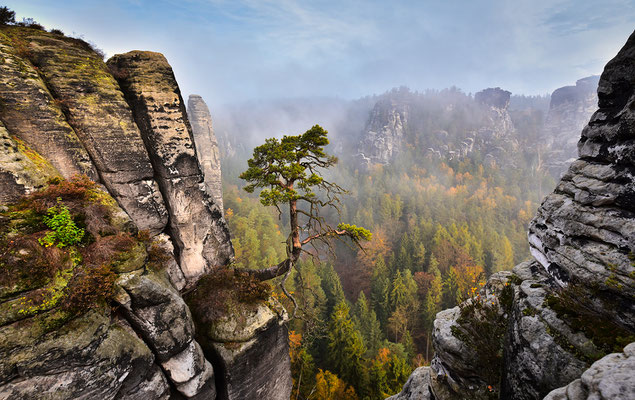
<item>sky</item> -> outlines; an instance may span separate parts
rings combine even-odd
[[[211,107],[226,104],[287,98],[332,97],[352,99],[383,92],[404,85],[414,90],[439,89],[455,86],[472,93],[487,87],[501,87],[516,94],[543,94],[587,76],[601,73],[603,67],[618,51],[635,28],[635,0],[489,0],[410,0],[326,0],[322,1],[280,0],[4,0],[2,4],[16,11],[18,20],[30,16],[47,28],[55,28],[94,43],[109,56],[132,50],[151,50],[163,53],[172,65],[184,96],[193,93],[201,94]]]

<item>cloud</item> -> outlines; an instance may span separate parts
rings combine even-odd
[[[457,86],[469,93],[489,86],[501,86],[515,93],[544,93],[588,75],[601,72],[602,67],[619,49],[633,29],[635,3],[625,0],[586,1],[580,0],[470,0],[423,1],[393,0],[389,2],[376,0],[121,0],[106,2],[94,0],[71,0],[53,3],[47,0],[6,0],[7,5],[25,16],[31,16],[51,27],[60,27],[67,32],[78,32],[111,54],[137,49],[145,49],[163,52],[171,63],[185,94],[196,92],[204,96],[211,106],[252,99],[327,96],[354,98],[387,90],[394,86],[407,85],[416,90]]]

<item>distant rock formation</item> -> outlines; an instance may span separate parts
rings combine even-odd
[[[435,355],[429,367],[417,369],[400,394],[392,399],[409,400],[430,398],[439,399],[488,399],[492,398],[530,400],[545,398],[550,400],[635,399],[635,388],[632,377],[635,334],[635,122],[635,32],[616,56],[607,64],[599,82],[599,107],[583,131],[578,145],[579,159],[573,162],[553,193],[545,198],[529,228],[528,238],[534,259],[518,265],[510,272],[499,272],[490,278],[478,297],[464,302],[461,306],[439,312],[434,323],[433,340]],[[556,94],[551,104],[566,104],[568,89]]]
[[[397,101],[392,99],[384,99],[378,101],[371,112],[363,137],[358,150],[360,159],[373,163],[387,164],[397,155],[404,144],[405,134],[408,118],[409,107],[406,103]]]
[[[545,161],[546,166],[554,177],[560,178],[570,164],[577,156],[577,145],[581,129],[588,123],[591,116],[596,109],[598,100],[597,91],[599,76],[591,76],[577,81],[575,86],[567,86],[557,89],[552,93],[550,106],[541,135],[544,141],[539,145],[545,150],[542,157]]]
[[[499,88],[489,88],[477,93],[473,99],[462,93],[421,94],[409,92],[404,88],[384,94],[376,103],[371,112],[357,149],[356,157],[361,165],[380,164],[388,164],[407,147],[423,146],[426,154],[430,158],[451,160],[460,159],[477,150],[483,155],[485,163],[492,165],[513,165],[515,153],[519,147],[513,122],[508,110],[511,93]],[[459,118],[468,113],[472,120],[460,122],[470,128],[451,133],[443,129],[430,130],[430,127],[447,125],[447,121]]]
[[[190,95],[188,99],[187,111],[191,126],[196,147],[198,159],[203,171],[205,184],[208,192],[212,197],[223,213],[222,183],[221,174],[221,163],[218,143],[213,128],[211,115],[208,107],[200,95]]]
[[[474,99],[479,103],[484,104],[491,107],[499,109],[504,110],[508,108],[510,102],[511,92],[503,90],[499,87],[494,88],[488,88],[476,93],[475,94]]]

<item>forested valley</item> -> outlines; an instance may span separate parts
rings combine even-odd
[[[325,123],[331,143],[326,150],[339,157],[339,163],[323,174],[349,191],[338,208],[327,219],[363,226],[372,232],[372,240],[359,247],[343,242],[334,242],[332,248],[318,247],[304,256],[285,286],[298,303],[297,317],[290,322],[289,329],[294,386],[292,399],[382,399],[398,392],[414,368],[429,363],[432,356],[431,332],[436,313],[477,294],[488,277],[500,270],[508,270],[529,257],[526,236],[527,227],[543,195],[555,187],[555,179],[541,164],[541,132],[549,102],[548,96],[511,96],[511,106],[485,103],[455,88],[419,93],[403,88],[345,104],[334,123]],[[251,148],[259,144],[258,138],[243,141],[226,135],[222,120],[217,124],[222,156],[225,214],[233,236],[237,268],[262,268],[284,260],[288,221],[284,211],[280,216],[274,207],[263,207],[255,194],[246,193],[238,176],[246,167]],[[390,125],[395,111],[403,110],[394,154],[384,162],[360,158],[359,154],[373,124]],[[277,289],[277,296],[290,312],[294,305]],[[470,150],[453,152],[470,136]],[[270,132],[269,136],[296,135],[303,132]]]

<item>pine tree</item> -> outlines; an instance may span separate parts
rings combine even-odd
[[[454,267],[451,267],[443,283],[442,300],[442,304],[444,308],[451,308],[456,306],[460,301],[460,292],[458,282],[458,278],[456,270]]]
[[[383,340],[383,335],[381,331],[381,327],[375,312],[369,306],[363,291],[361,291],[358,297],[353,313],[353,319],[358,329],[362,334],[368,353],[373,354],[378,350],[382,340]]]
[[[331,317],[328,334],[328,359],[329,365],[337,375],[357,389],[358,393],[362,390],[367,383],[366,373],[363,362],[364,353],[366,352],[361,334],[354,325],[349,315],[349,309],[345,302],[340,302],[336,306]]]
[[[371,302],[376,313],[382,329],[385,329],[390,315],[390,281],[388,275],[388,270],[383,258],[381,256],[377,261],[372,278],[371,287]]]
[[[341,302],[345,302],[345,296],[340,279],[332,264],[328,264],[319,270],[320,276],[322,280],[322,288],[326,297],[326,316],[331,315],[336,305]]]

